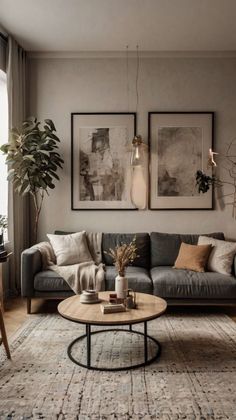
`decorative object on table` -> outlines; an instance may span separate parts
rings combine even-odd
[[[212,209],[213,205],[212,192],[208,190],[204,196],[197,191],[195,185],[195,174],[198,169],[202,167],[202,172],[206,171],[207,163],[204,158],[211,147],[212,149],[214,112],[149,112],[150,166],[150,209]]]
[[[43,202],[45,191],[48,195],[48,189],[55,189],[54,180],[59,180],[57,173],[58,168],[62,168],[63,160],[58,152],[58,144],[60,141],[55,133],[56,129],[51,119],[45,119],[43,128],[40,130],[40,123],[35,117],[31,117],[22,123],[22,127],[20,131],[15,128],[10,130],[9,142],[1,146],[0,150],[7,155],[5,163],[9,164],[8,178],[13,184],[17,192],[21,195],[29,193],[32,196],[35,210],[34,241],[37,241],[38,224]]]
[[[4,233],[8,226],[8,220],[6,216],[2,215],[0,215],[0,261],[5,261],[7,256],[7,252],[4,248]]]
[[[115,289],[118,298],[122,298],[122,299],[126,298],[128,286],[128,280],[125,276],[125,271],[127,267],[131,262],[132,264],[137,257],[138,259],[136,241],[136,237],[134,237],[132,241],[128,244],[122,243],[121,245],[117,245],[114,250],[110,248],[108,252],[104,252],[111,257],[118,273],[115,279]]]
[[[88,209],[86,210],[108,209],[131,210],[136,208],[131,201],[130,195],[131,183],[131,169],[129,163],[129,157],[128,148],[130,144],[130,140],[134,137],[136,130],[136,113],[71,113],[71,152],[71,206],[72,210]]]
[[[89,290],[84,290],[80,296],[80,303],[87,304],[99,303],[100,301],[98,293],[96,290],[88,289]]]
[[[102,304],[101,306],[101,310],[103,314],[108,314],[121,312],[125,312],[126,310],[126,306],[122,303],[118,303],[116,304]]]
[[[117,304],[124,303],[124,299],[123,298],[119,298],[117,297],[117,293],[109,293],[109,303],[112,304]]]
[[[136,293],[131,289],[127,289],[127,295],[125,301],[125,305],[127,309],[135,309],[136,307]]]
[[[222,207],[228,205],[232,206],[232,217],[236,219],[236,138],[233,138],[228,145],[225,154],[215,152],[210,148],[208,152],[207,165],[212,173],[212,175],[198,169],[195,175],[196,180],[196,184],[199,192],[204,194],[212,187],[213,192],[213,187],[217,187],[218,191],[217,197]],[[221,169],[225,174],[226,172],[226,176],[224,179],[219,173]],[[223,191],[224,187],[227,190]]]

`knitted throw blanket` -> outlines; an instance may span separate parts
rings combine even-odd
[[[87,239],[88,245],[93,261],[64,266],[58,266],[56,263],[56,258],[51,245],[49,242],[41,242],[33,246],[32,248],[39,250],[42,256],[43,271],[47,269],[54,271],[65,280],[72,290],[77,294],[81,293],[84,289],[93,289],[100,291],[105,289],[105,279],[104,264],[102,264],[102,254],[101,249],[102,233],[87,233]]]

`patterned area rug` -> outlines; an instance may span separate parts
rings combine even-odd
[[[196,419],[203,420],[236,419],[236,324],[225,315],[206,314],[166,315],[148,324],[148,332],[162,343],[163,349],[160,359],[147,367],[121,372],[98,372],[81,368],[70,361],[67,355],[67,345],[84,330],[84,327],[66,320],[57,315],[32,315],[11,341],[12,362],[6,359],[2,346],[0,348],[0,419],[76,419],[80,420],[117,419],[123,420],[130,419],[192,420]],[[140,360],[142,356],[143,344],[139,336],[117,333],[95,334],[92,338],[92,363],[114,366],[122,360],[127,362]],[[87,351],[82,344],[76,351],[77,357],[84,358]],[[142,325],[135,327],[141,330]]]

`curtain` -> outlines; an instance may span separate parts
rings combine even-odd
[[[6,70],[6,56],[7,42],[1,35],[0,37],[0,70],[1,70],[5,72]]]
[[[13,258],[11,258],[9,270],[9,283],[8,288],[12,296],[20,292],[21,252],[29,246],[30,242],[30,211],[29,196],[22,197],[15,193],[12,185],[9,181],[8,210],[8,229],[10,248],[13,253]],[[26,116],[26,53],[11,36],[8,37],[7,58],[7,81],[9,108],[9,128],[15,127],[20,128],[22,123]]]

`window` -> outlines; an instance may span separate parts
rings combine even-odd
[[[7,87],[7,83],[6,74],[0,69],[0,146],[8,141],[8,106]],[[7,166],[5,163],[5,157],[0,151],[0,215],[7,215],[8,197],[8,192],[7,171]]]

